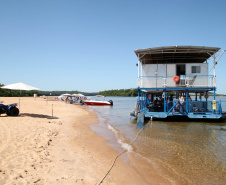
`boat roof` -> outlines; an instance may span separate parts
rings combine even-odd
[[[158,64],[163,63],[161,64],[172,63],[202,63],[206,61],[213,55],[218,52],[221,48],[216,47],[196,46],[165,46],[163,47],[158,47],[143,49],[138,49],[134,50],[140,62],[141,60],[142,64]]]
[[[168,92],[172,92],[177,93],[175,92],[180,92],[180,93],[188,91],[190,93],[195,93],[202,92],[213,91],[214,87],[198,88],[193,87],[189,88],[183,87],[169,87],[165,88],[140,88],[141,91],[149,93],[163,93],[164,91]]]

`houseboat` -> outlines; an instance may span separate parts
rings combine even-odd
[[[140,49],[134,50],[138,58],[138,97],[135,111],[131,111],[131,116],[137,117],[137,124],[139,125],[144,123],[144,118],[161,119],[173,118],[186,119],[220,119],[224,117],[221,106],[221,101],[216,101],[215,97],[216,91],[216,74],[215,67],[219,59],[220,59],[224,52],[221,55],[217,61],[216,59],[216,55],[221,49],[217,47],[191,46],[167,46],[165,47],[157,47],[145,49]],[[214,59],[212,63],[208,63],[210,58]],[[211,101],[208,99],[211,94]]]

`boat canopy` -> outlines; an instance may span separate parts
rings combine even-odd
[[[177,63],[203,63],[213,55],[221,49],[221,48],[216,47],[196,46],[166,46],[164,47],[158,47],[143,49],[138,49],[134,50],[139,60],[143,64],[158,64]]]

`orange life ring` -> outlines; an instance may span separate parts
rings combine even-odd
[[[173,79],[175,82],[178,82],[180,78],[178,77],[180,76],[174,76]]]

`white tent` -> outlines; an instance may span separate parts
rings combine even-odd
[[[21,96],[21,90],[28,90],[26,91],[35,90],[41,90],[37,88],[23,83],[24,82],[18,82],[20,83],[16,83],[8,85],[3,86],[0,88],[7,89],[16,90],[20,90],[20,94]],[[20,106],[20,96],[19,97],[19,108]]]
[[[81,97],[85,96],[82,94],[72,94],[72,96]]]
[[[5,89],[20,90],[29,90],[27,91],[34,90],[41,90],[37,88],[23,83],[24,82],[18,82],[20,83],[16,83],[8,85],[7,85],[0,87]]]

